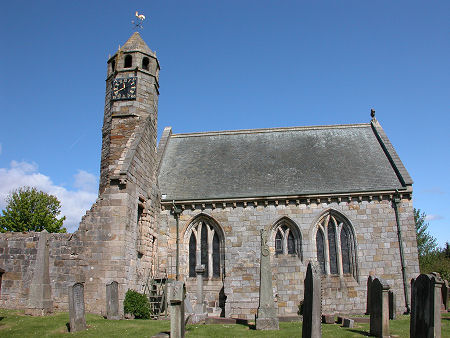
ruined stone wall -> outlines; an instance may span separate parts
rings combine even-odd
[[[0,234],[0,267],[5,270],[2,280],[1,294],[0,299],[0,306],[6,308],[26,308],[28,305],[29,292],[35,266],[37,250],[37,246],[40,234],[37,232],[31,232],[27,233],[6,233]],[[68,296],[67,291],[69,286],[76,281],[84,279],[84,273],[83,269],[84,263],[80,257],[80,253],[84,250],[83,245],[76,234],[50,234],[48,239],[49,245],[49,270],[52,293],[52,299],[55,310],[67,310]]]
[[[303,281],[305,277],[308,260],[317,261],[316,238],[316,223],[322,214],[331,208],[342,214],[350,221],[355,234],[357,275],[355,279],[352,275],[328,275],[323,277],[323,312],[331,312],[364,313],[366,305],[366,282],[370,272],[387,280],[397,297],[397,311],[404,311],[404,297],[398,238],[394,209],[388,195],[380,199],[366,197],[349,201],[333,199],[329,201],[297,203],[280,201],[277,206],[272,200],[266,205],[260,201],[256,207],[252,202],[245,203],[228,203],[222,208],[222,203],[215,205],[198,205],[193,209],[190,205],[186,205],[180,219],[181,243],[180,260],[182,279],[187,280],[188,296],[195,301],[195,283],[188,276],[188,242],[184,236],[184,232],[193,218],[201,213],[211,216],[223,229],[225,234],[225,271],[224,282],[226,299],[226,316],[253,319],[258,307],[260,243],[260,230],[271,226],[283,217],[288,217],[299,227],[302,237],[303,262],[299,257],[288,255],[274,255],[274,233],[268,241],[272,252],[271,259],[273,270],[273,289],[279,315],[296,315],[299,304],[303,297]],[[406,262],[407,279],[418,276],[419,271],[412,204],[410,199],[403,199],[400,209]],[[161,231],[167,234],[167,244],[160,253],[167,249],[167,256],[175,258],[175,221],[169,210],[163,210],[161,214]],[[205,296],[208,301],[218,300],[217,288],[211,287],[211,292]]]

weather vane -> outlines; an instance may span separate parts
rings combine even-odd
[[[135,15],[136,19],[131,21],[135,29],[138,30],[138,29],[143,30],[143,22],[145,19],[145,15],[137,13],[139,12],[137,11],[136,10]]]

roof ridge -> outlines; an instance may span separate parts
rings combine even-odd
[[[360,123],[358,124],[345,124],[329,125],[307,126],[286,127],[266,128],[248,129],[228,130],[218,131],[196,132],[186,133],[172,134],[170,138],[177,137],[194,137],[205,136],[224,135],[247,134],[265,133],[272,132],[296,131],[305,130],[328,129],[356,128],[369,127],[372,125],[369,123]]]

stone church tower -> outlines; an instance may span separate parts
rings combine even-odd
[[[84,260],[89,267],[85,272],[85,280],[87,292],[92,292],[92,298],[96,300],[104,299],[104,285],[114,280],[119,281],[121,299],[128,288],[141,289],[143,279],[151,272],[156,244],[155,228],[156,212],[159,208],[158,190],[155,181],[158,89],[159,65],[156,55],[146,44],[136,31],[128,40],[107,62],[107,73],[100,173],[99,198],[92,208],[83,219],[78,232],[84,244]],[[95,301],[87,307],[95,311],[97,306]]]

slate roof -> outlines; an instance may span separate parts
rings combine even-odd
[[[246,130],[166,135],[163,148],[158,179],[161,193],[166,195],[165,200],[189,201],[194,200],[212,200],[234,198],[282,196],[293,196],[313,194],[326,194],[403,189],[412,181],[380,126],[369,123],[365,124]],[[394,159],[388,151],[395,152]],[[388,146],[383,144],[389,142]]]

